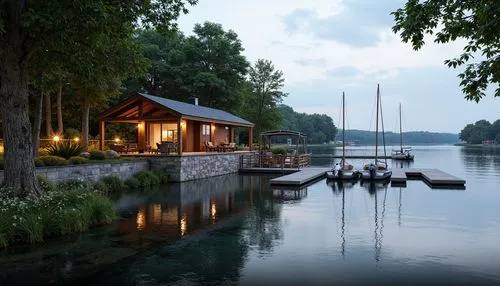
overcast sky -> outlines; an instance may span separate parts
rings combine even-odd
[[[386,132],[398,129],[397,111],[399,102],[403,105],[403,130],[412,131],[423,130],[458,133],[466,124],[481,119],[492,121],[500,118],[500,98],[494,98],[494,89],[490,88],[487,97],[478,104],[464,100],[459,83],[458,70],[449,69],[443,64],[444,60],[458,55],[464,42],[441,45],[434,44],[430,37],[422,51],[414,52],[408,44],[404,44],[391,30],[393,19],[389,13],[404,5],[403,0],[265,0],[200,0],[198,5],[191,8],[189,14],[179,17],[179,27],[185,34],[190,35],[195,24],[210,21],[222,24],[225,30],[231,29],[239,35],[245,49],[244,54],[252,63],[260,58],[268,59],[284,72],[286,82],[285,91],[290,94],[283,102],[300,112],[329,114],[337,125],[339,118],[342,91],[346,91],[346,100],[348,127],[354,129],[374,130],[374,111],[377,83],[380,83]]]

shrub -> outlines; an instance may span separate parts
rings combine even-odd
[[[287,149],[282,147],[274,147],[276,148],[272,148],[271,150],[273,154],[277,154],[286,155],[287,153]]]
[[[47,178],[43,176],[39,175],[37,175],[37,180],[40,186],[44,192],[48,192],[55,191],[56,189],[55,185],[49,182]]]
[[[106,159],[105,153],[103,151],[97,150],[91,150],[89,153],[89,159],[92,160],[102,160]]]
[[[164,184],[168,183],[168,174],[164,171],[153,171],[154,175],[156,175],[157,176],[159,180],[159,184]]]
[[[34,159],[34,163],[36,167],[40,167],[45,166],[44,162],[39,158],[41,157],[35,157]]]
[[[98,181],[94,183],[93,187],[94,189],[102,194],[108,194],[109,192],[108,185],[103,182],[104,181]]]
[[[54,166],[67,165],[69,162],[64,158],[56,156],[52,156],[48,155],[47,156],[43,156],[39,157],[45,166]]]
[[[72,156],[74,157],[69,158],[69,163],[72,164],[83,164],[87,163],[88,160],[86,158],[79,156]]]
[[[83,148],[80,144],[72,142],[73,141],[61,141],[59,142],[51,143],[47,148],[48,153],[49,155],[62,157],[66,159],[69,159],[70,157],[79,155],[82,152]]]
[[[140,188],[141,187],[147,187],[157,185],[160,183],[160,179],[153,173],[149,171],[141,171],[135,175],[135,178],[138,180]]]
[[[139,180],[134,177],[135,178],[131,178],[125,181],[125,184],[129,190],[134,190],[139,188],[140,187],[140,183]]]
[[[120,156],[116,151],[112,150],[106,150],[105,153],[106,158],[111,159],[118,159]]]
[[[94,192],[90,188],[78,189],[67,189],[63,190],[59,189],[44,194],[40,197],[36,199],[28,198],[21,198],[14,196],[6,190],[0,190],[0,200],[2,203],[2,210],[0,213],[0,247],[6,247],[12,244],[41,242],[47,237],[64,235],[66,234],[85,231],[91,227],[112,222],[117,218],[116,213],[113,206],[113,202],[107,197]],[[75,185],[73,181],[65,186]]]
[[[58,190],[62,191],[62,192],[66,191],[70,191],[83,190],[88,188],[89,187],[88,183],[82,180],[78,180],[74,179],[75,180],[69,180],[62,182],[58,183],[57,186]]]
[[[50,155],[48,150],[45,148],[39,148],[38,152],[38,156],[45,156]]]
[[[66,128],[64,131],[64,137],[67,138],[72,139],[76,137],[80,138],[81,133],[80,132],[80,131],[74,128]]]
[[[114,176],[106,176],[101,179],[101,180],[107,187],[107,191],[112,193],[124,191],[122,190],[126,189],[126,186],[124,182],[120,177]]]

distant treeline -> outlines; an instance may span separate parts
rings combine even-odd
[[[413,131],[409,132],[403,132],[403,145],[420,144],[452,144],[460,141],[457,134],[447,133],[441,133],[422,131]],[[375,144],[375,131],[351,130],[346,130],[346,141],[351,141],[357,144]],[[400,134],[392,132],[385,132],[385,139],[386,145],[400,145]],[[379,144],[383,144],[382,133],[379,133]],[[337,140],[342,140],[340,133]]]
[[[287,105],[281,104],[278,108],[281,118],[281,122],[280,129],[287,130],[299,131],[307,134],[308,138],[308,143],[313,144],[321,144],[327,142],[333,141],[337,132],[337,129],[333,122],[332,118],[324,114],[313,114],[299,113],[295,111]]]
[[[473,124],[469,124],[459,133],[459,138],[467,143],[472,144],[480,144],[484,141],[494,141],[500,144],[500,118],[493,123],[493,124],[486,120],[480,120]]]

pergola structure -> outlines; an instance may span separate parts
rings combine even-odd
[[[225,111],[198,105],[198,98],[191,98],[192,104],[141,93],[138,93],[121,102],[99,115],[97,119],[100,123],[100,150],[104,149],[106,123],[121,122],[136,124],[138,133],[137,151],[141,153],[151,148],[155,149],[160,144],[173,144],[178,154],[185,152],[204,152],[207,142],[216,146],[234,142],[234,128],[248,128],[249,136],[248,147],[252,150],[252,133],[254,124]]]
[[[289,138],[291,137],[296,138],[296,146],[297,154],[307,154],[307,135],[303,133],[297,131],[283,130],[273,130],[269,131],[265,131],[260,134],[260,140],[259,149],[264,151],[268,145],[270,150],[271,146],[271,138],[276,137],[285,137]]]

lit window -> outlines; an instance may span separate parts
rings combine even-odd
[[[204,124],[202,126],[202,135],[207,136],[205,135],[210,135],[210,125]]]

